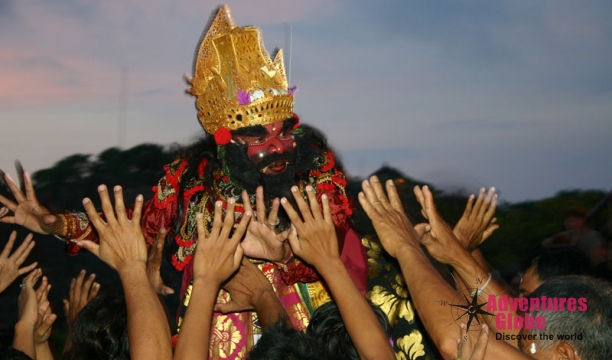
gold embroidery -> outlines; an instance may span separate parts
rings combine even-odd
[[[316,310],[321,306],[332,300],[329,295],[325,289],[320,281],[312,283],[307,283],[308,294],[309,293],[313,308]]]
[[[401,351],[395,354],[398,360],[413,360],[425,355],[424,346],[422,342],[423,338],[421,333],[417,330],[413,330],[410,334],[403,337],[397,340],[397,344]]]
[[[191,283],[187,288],[185,292],[185,294],[184,298],[183,303],[184,306],[188,306],[192,292],[193,286]]]
[[[228,358],[235,351],[238,344],[241,340],[242,336],[234,324],[231,318],[226,315],[220,315],[215,318],[215,322],[213,326],[213,333],[211,339],[215,338],[219,340],[220,344],[220,358]]]

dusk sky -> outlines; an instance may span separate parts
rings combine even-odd
[[[474,193],[481,186],[497,186],[501,200],[511,202],[548,197],[563,189],[612,189],[612,1],[558,0],[525,1],[351,0],[240,0],[228,2],[236,25],[260,26],[267,49],[284,48],[291,84],[298,87],[295,110],[304,122],[322,129],[341,157],[350,176],[366,176],[384,164],[398,168],[406,174],[448,190],[461,189]],[[131,147],[144,142],[160,144],[187,143],[204,132],[197,120],[193,97],[185,94],[184,74],[192,74],[194,52],[212,14],[220,3],[189,0],[0,0],[0,168],[14,174],[13,161],[18,158],[30,172],[49,167],[65,156],[77,153],[94,154],[113,146]],[[292,30],[291,52],[288,48],[288,23]],[[125,94],[123,112],[121,104],[122,75]],[[127,124],[123,130],[117,125],[122,115]]]

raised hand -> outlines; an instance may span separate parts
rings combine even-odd
[[[194,283],[196,278],[205,278],[210,280],[217,285],[222,283],[237,270],[240,265],[243,254],[243,250],[240,245],[240,241],[246,230],[252,215],[252,211],[245,211],[238,226],[235,230],[231,238],[230,237],[235,222],[234,213],[235,201],[232,197],[228,202],[225,218],[222,218],[222,202],[218,200],[215,204],[214,218],[210,234],[206,235],[207,232],[203,220],[203,216],[201,213],[197,214],[196,219],[198,235],[198,241],[195,253],[193,269]]]
[[[384,248],[391,256],[396,257],[398,252],[402,247],[406,246],[419,247],[419,235],[409,220],[405,213],[395,186],[392,179],[386,182],[386,186],[388,197],[384,194],[381,184],[376,176],[372,176],[369,181],[365,179],[362,184],[362,191],[358,196],[359,201],[367,215],[371,219],[376,232]]]
[[[51,214],[49,210],[42,206],[38,201],[28,172],[22,172],[21,166],[18,162],[17,167],[22,176],[22,180],[25,190],[25,195],[15,183],[8,173],[4,173],[4,179],[16,201],[12,201],[0,195],[0,203],[4,206],[0,211],[0,222],[12,224],[17,224],[37,233],[46,234],[63,235],[64,224],[60,217]],[[14,216],[6,216],[10,210]]]
[[[426,232],[421,238],[421,242],[427,249],[431,256],[441,263],[450,264],[456,257],[458,253],[464,250],[451,229],[438,213],[434,202],[432,193],[427,186],[420,187],[415,185],[414,191],[417,200],[421,205],[423,214],[429,222]]]
[[[174,294],[174,290],[164,284],[160,273],[163,249],[166,235],[167,235],[167,231],[163,226],[159,230],[153,245],[149,252],[147,263],[147,274],[150,281],[157,294],[164,295]]]
[[[244,254],[249,257],[259,259],[278,262],[287,258],[290,252],[290,248],[286,241],[290,230],[277,233],[276,230],[279,223],[278,215],[278,211],[280,203],[278,199],[273,200],[269,215],[266,217],[266,207],[264,199],[263,187],[259,186],[256,190],[256,220],[250,222],[244,239],[241,245],[244,250]],[[252,211],[249,197],[245,189],[242,196],[244,211]]]
[[[27,266],[20,268],[21,264],[25,261],[35,244],[32,240],[32,234],[29,234],[11,256],[10,254],[12,249],[17,235],[17,231],[13,231],[9,237],[9,240],[0,254],[0,293],[6,289],[17,277],[28,272],[29,272],[37,266],[37,261]]]
[[[18,300],[18,310],[19,318],[15,326],[15,331],[13,341],[13,348],[22,351],[32,358],[36,358],[34,339],[34,331],[37,325],[38,319],[38,306],[37,295],[34,286],[42,274],[42,270],[38,268],[30,272],[23,280],[21,286],[21,291]]]
[[[63,299],[64,311],[68,328],[68,335],[64,347],[64,353],[68,352],[72,346],[72,330],[74,322],[78,314],[85,306],[89,302],[97,295],[100,289],[100,284],[94,281],[96,275],[92,273],[85,281],[86,271],[82,269],[76,279],[74,277],[71,281],[69,290],[68,299]]]
[[[329,260],[339,258],[339,254],[338,243],[334,224],[331,215],[328,196],[324,194],[321,198],[323,209],[323,214],[321,211],[313,188],[309,185],[305,188],[309,203],[308,205],[298,190],[297,186],[293,186],[291,189],[302,217],[296,212],[286,198],[281,199],[281,203],[288,215],[292,223],[289,241],[293,252],[304,260],[318,269],[326,264]]]
[[[34,342],[37,347],[45,343],[46,343],[51,333],[51,328],[54,322],[57,318],[56,314],[53,313],[48,300],[48,294],[51,288],[51,284],[48,284],[47,278],[44,277],[36,292],[38,305],[38,318],[34,332]]]
[[[104,215],[107,221],[102,220],[90,199],[84,198],[83,204],[91,222],[98,232],[100,245],[88,240],[81,240],[77,245],[84,247],[120,273],[131,265],[140,264],[146,266],[147,258],[147,250],[145,240],[140,225],[140,221],[143,203],[143,195],[138,195],[135,202],[132,218],[128,219],[124,203],[122,190],[121,186],[114,186],[115,207],[112,206],[106,186],[101,184],[98,188]]]
[[[495,230],[499,228],[494,217],[498,199],[498,195],[495,192],[495,188],[491,187],[485,195],[485,189],[481,188],[474,204],[474,195],[470,195],[466,207],[462,216],[454,227],[453,232],[464,248],[469,251],[473,250],[488,238]]]
[[[257,267],[257,266],[247,259],[243,257],[241,265],[238,270],[222,287],[230,293],[231,301],[227,303],[220,303],[216,304],[214,310],[223,313],[230,313],[246,311],[255,309],[257,299],[264,291],[274,291],[272,286],[266,277]]]
[[[457,355],[456,359],[475,360],[483,360],[485,357],[487,347],[489,339],[488,340],[489,329],[487,325],[483,325],[479,333],[478,338],[476,344],[473,345],[471,337],[468,334],[466,324],[462,324],[460,333],[462,337],[457,341],[458,346]]]

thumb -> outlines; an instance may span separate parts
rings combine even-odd
[[[97,257],[99,258],[99,245],[89,240],[81,240],[76,242],[77,246],[84,248],[92,253]]]
[[[297,230],[293,224],[292,224],[289,231],[288,239],[291,247],[294,252],[295,252],[295,250],[300,248],[299,241],[299,239],[297,235]]]
[[[55,215],[49,214],[47,214],[42,217],[44,224],[49,225],[53,224],[58,221],[58,219]]]
[[[174,290],[173,289],[169,287],[164,285],[161,291],[163,295],[169,295],[174,294]]]
[[[214,307],[214,311],[219,312],[224,314],[231,313],[239,312],[247,310],[251,310],[240,306],[232,301],[231,301],[227,303],[217,304]]]

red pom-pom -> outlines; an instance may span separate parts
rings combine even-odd
[[[292,116],[296,121],[294,125],[292,126],[292,130],[294,130],[298,128],[300,124],[300,120],[298,115],[294,113],[293,112]]]
[[[232,135],[229,129],[224,128],[220,128],[215,131],[214,136],[215,142],[219,145],[224,145],[228,144],[231,140],[232,139]]]

